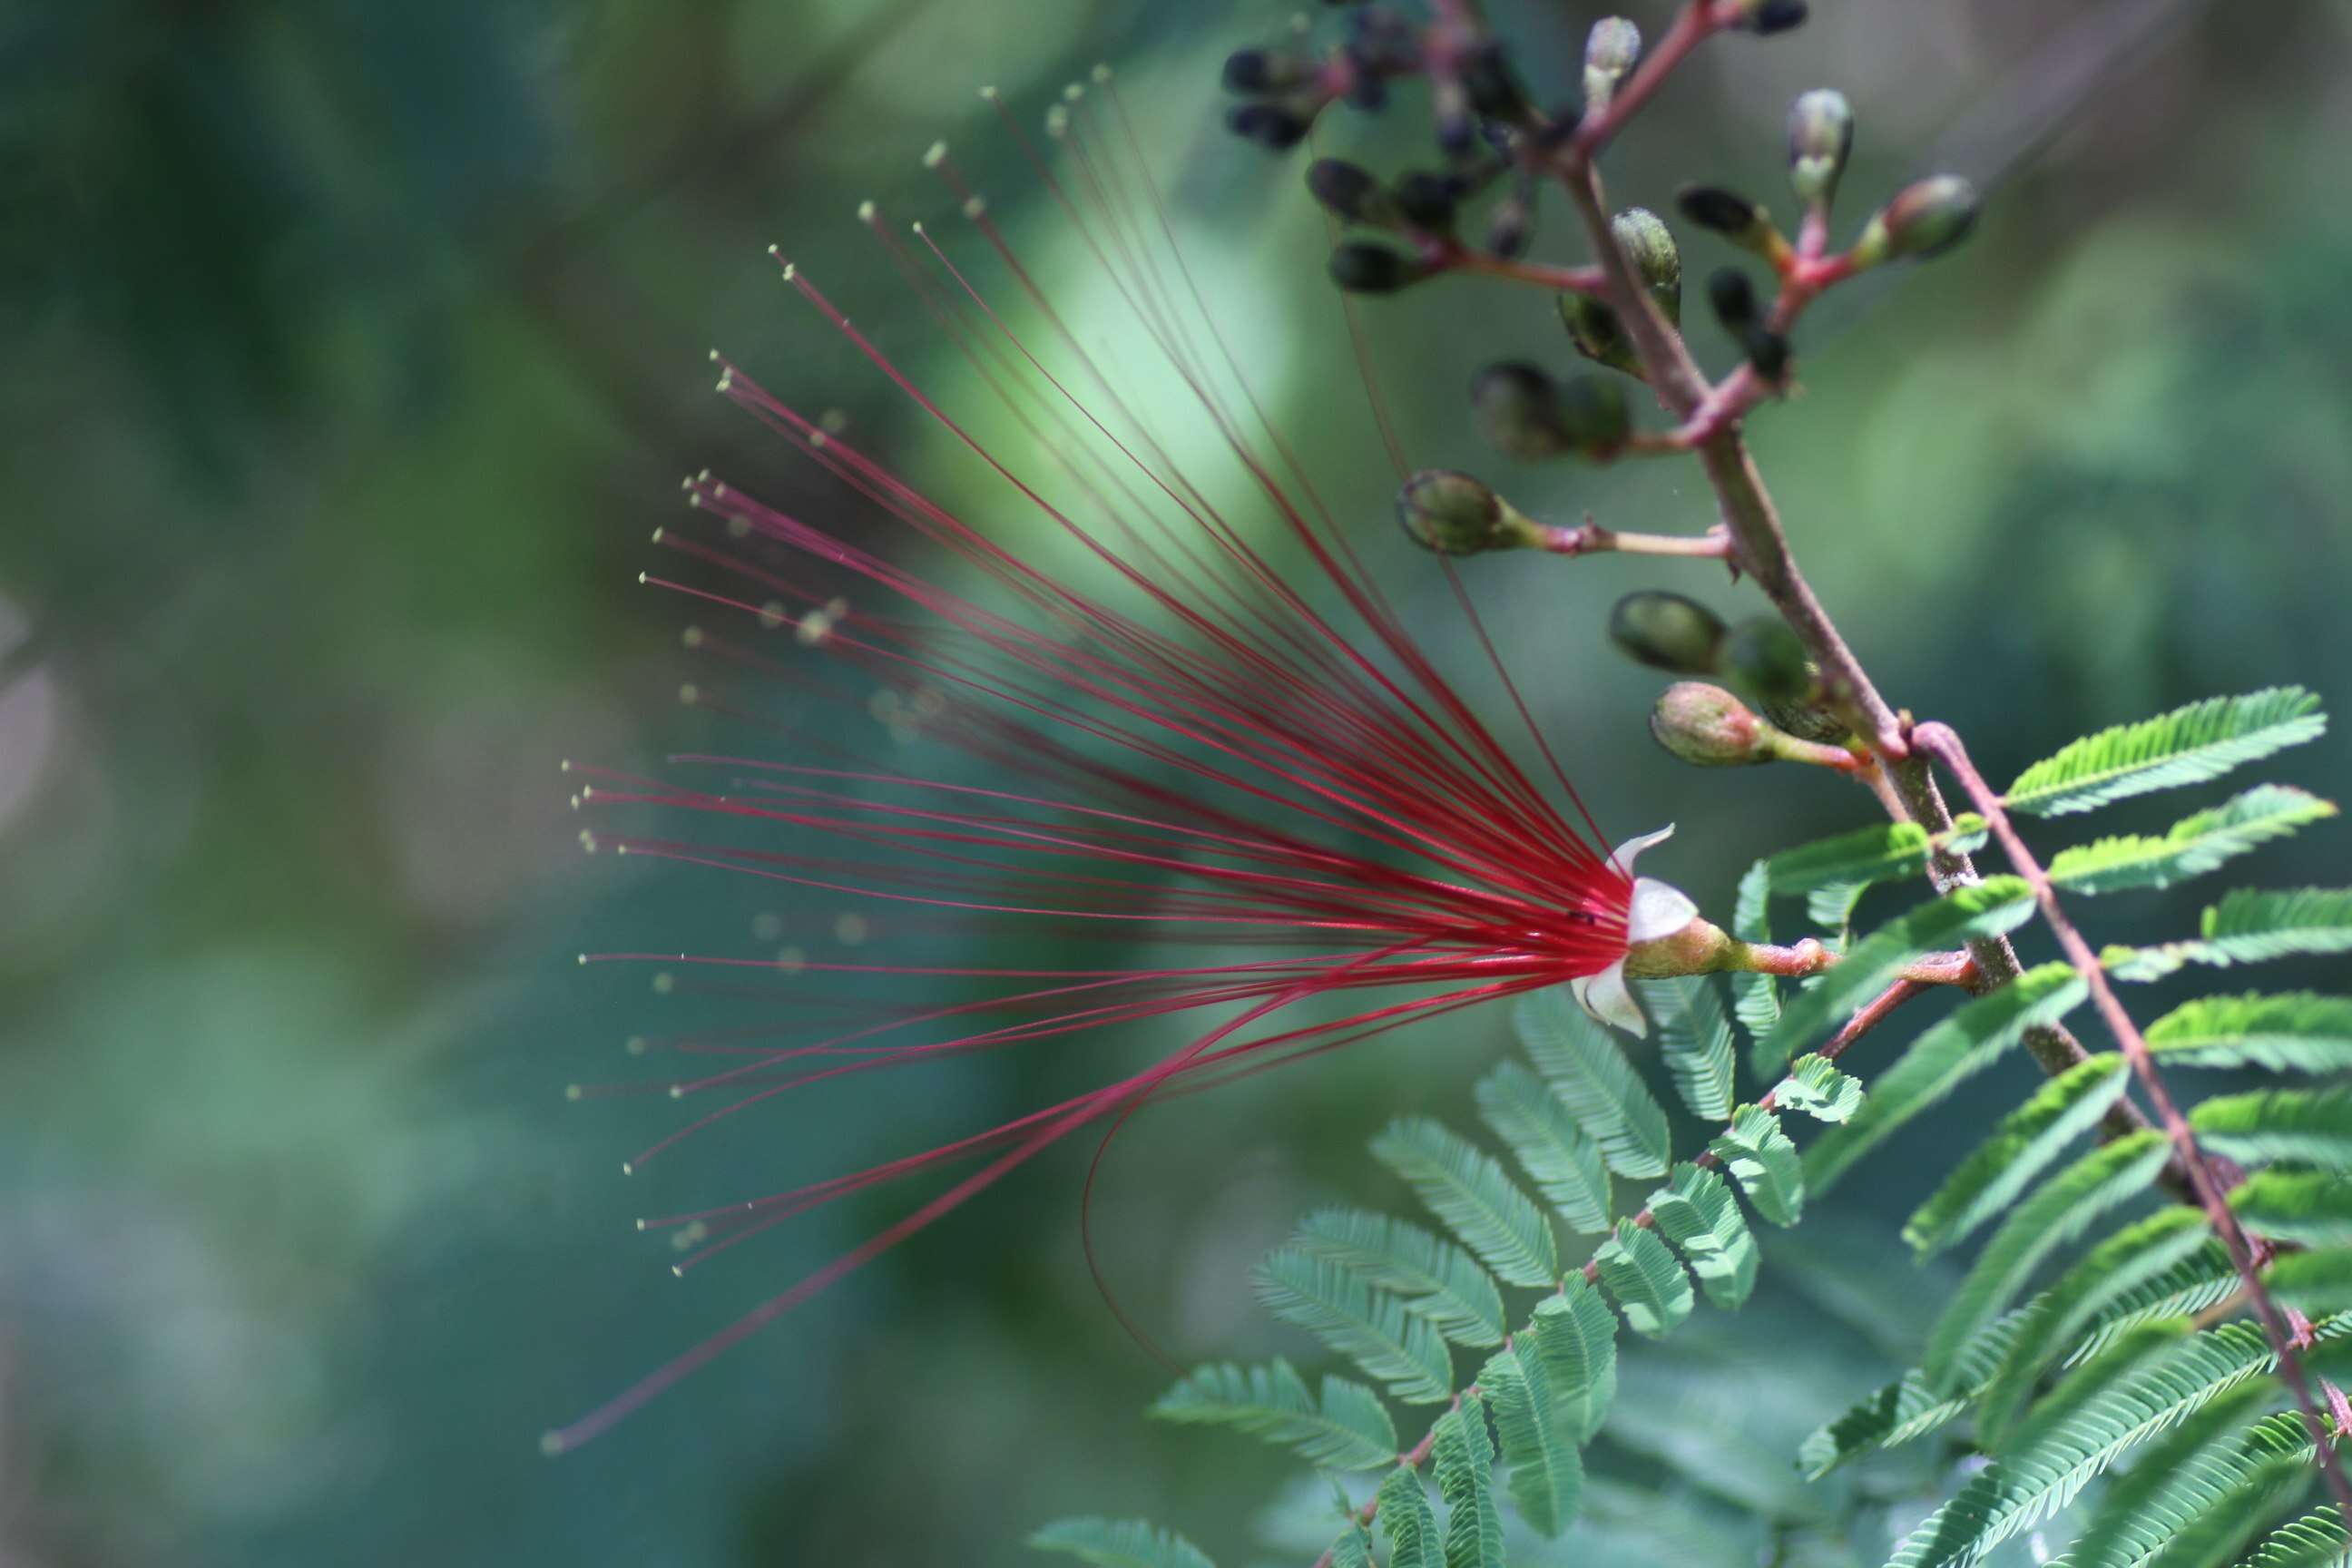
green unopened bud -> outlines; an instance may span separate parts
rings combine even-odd
[[[1663,317],[1670,324],[1679,324],[1683,270],[1676,243],[1664,223],[1646,208],[1633,207],[1622,212],[1612,220],[1612,233],[1619,247],[1647,290]]]
[[[1685,216],[1700,226],[1720,234],[1736,245],[1760,255],[1771,257],[1785,247],[1786,242],[1771,222],[1766,209],[1744,196],[1721,187],[1688,184],[1678,194],[1677,205]]]
[[[1533,544],[1540,541],[1540,529],[1482,481],[1455,470],[1428,469],[1414,474],[1399,491],[1396,505],[1399,520],[1408,536],[1424,548],[1442,554],[1463,555]]]
[[[1793,700],[1768,700],[1759,704],[1766,718],[1780,730],[1800,740],[1832,744],[1842,744],[1853,739],[1851,727],[1832,709],[1817,700],[1811,689]],[[1818,668],[1808,662],[1808,679],[1814,687],[1819,685]]]
[[[1775,753],[1769,741],[1770,728],[1727,689],[1703,682],[1686,681],[1670,686],[1654,706],[1649,725],[1654,737],[1664,749],[1684,762],[1699,766],[1744,765],[1771,761]]]
[[[1314,161],[1306,173],[1306,184],[1318,202],[1344,221],[1388,225],[1397,217],[1396,206],[1378,180],[1360,166],[1338,159],[1326,158]]]
[[[1778,618],[1767,616],[1749,618],[1732,628],[1723,644],[1720,668],[1734,689],[1762,705],[1801,701],[1811,690],[1814,677],[1801,643],[1794,632]]]
[[[1620,649],[1639,663],[1680,674],[1706,674],[1716,670],[1727,634],[1724,622],[1706,607],[1683,595],[1663,591],[1643,591],[1621,598],[1612,611],[1608,635]]]
[[[1639,58],[1642,40],[1638,27],[1629,19],[1612,16],[1595,23],[1587,38],[1584,73],[1585,113],[1593,114],[1606,108],[1622,79],[1629,72]]]
[[[1574,448],[1590,456],[1606,458],[1622,447],[1631,431],[1631,415],[1622,382],[1592,375],[1579,375],[1559,389],[1558,422]]]
[[[1814,209],[1825,209],[1831,205],[1852,147],[1854,124],[1851,107],[1843,94],[1832,89],[1817,89],[1801,95],[1791,105],[1788,125],[1791,186],[1800,200]]]
[[[1328,268],[1333,279],[1344,291],[1365,293],[1391,293],[1427,276],[1426,268],[1415,258],[1383,245],[1359,242],[1340,245],[1332,251]]]
[[[1563,424],[1557,384],[1540,368],[1521,362],[1507,362],[1484,368],[1472,384],[1472,400],[1476,421],[1488,442],[1506,456],[1523,461],[1537,461],[1562,455],[1575,445]]]
[[[1557,298],[1559,313],[1572,342],[1580,353],[1590,360],[1631,374],[1640,374],[1638,362],[1616,311],[1601,300],[1580,292],[1564,292]]]
[[[1444,174],[1424,171],[1412,171],[1398,178],[1392,192],[1396,209],[1412,226],[1433,232],[1444,232],[1453,228],[1459,190],[1453,179]]]
[[[1734,337],[1744,339],[1757,327],[1757,302],[1752,285],[1745,273],[1736,267],[1724,267],[1711,274],[1708,280],[1708,293],[1710,304],[1720,324]]]
[[[1931,258],[1954,247],[1968,235],[1975,221],[1979,205],[1978,194],[1971,183],[1958,175],[1937,175],[1905,186],[1870,222],[1852,252],[1854,264],[1859,268],[1898,258]]]

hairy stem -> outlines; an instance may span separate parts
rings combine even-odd
[[[2279,1375],[2294,1394],[2314,1441],[2320,1468],[2345,1518],[2352,1520],[2352,1487],[2329,1440],[2328,1429],[2295,1352],[2298,1338],[2261,1280],[2253,1250],[2209,1161],[2156,1066],[2147,1042],[2122,1004],[2095,951],[2068,917],[2047,872],[2017,832],[2000,798],[1975,768],[1957,733],[1947,725],[1930,722],[1913,731],[1914,743],[1945,765],[1982,816],[2017,873],[2032,887],[2042,914],[2064,954],[2089,988],[2092,1000],[2122,1050],[2172,1147],[2191,1190],[2235,1265],[2247,1303],[2262,1324],[2276,1356]]]

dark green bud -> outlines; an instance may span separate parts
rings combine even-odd
[[[1736,690],[1762,705],[1801,701],[1811,689],[1814,675],[1798,636],[1777,617],[1764,616],[1745,620],[1732,629],[1723,644],[1720,669]]]
[[[1785,245],[1763,207],[1742,195],[1720,187],[1690,184],[1678,193],[1677,205],[1685,217],[1700,226],[1719,233],[1740,247],[1769,257]]]
[[[1458,191],[1454,181],[1447,175],[1425,171],[1411,171],[1398,178],[1392,193],[1395,206],[1408,224],[1422,230],[1441,233],[1450,231],[1454,220]]]
[[[1851,151],[1854,126],[1853,112],[1845,96],[1832,89],[1818,89],[1801,95],[1791,105],[1788,124],[1790,184],[1797,196],[1809,206],[1824,209],[1830,205]]]
[[[1344,221],[1382,223],[1394,216],[1394,207],[1376,178],[1358,165],[1336,159],[1325,158],[1312,162],[1306,174],[1306,184],[1317,201]]]
[[[1622,447],[1631,430],[1631,416],[1622,382],[1592,375],[1579,375],[1558,390],[1557,414],[1559,426],[1575,449],[1592,457],[1608,457]]]
[[[1400,489],[1395,509],[1405,533],[1420,546],[1444,555],[1465,555],[1533,544],[1540,535],[1536,526],[1482,481],[1459,471],[1431,469],[1413,474]]]
[[[1536,461],[1559,456],[1572,448],[1572,442],[1562,424],[1558,386],[1542,369],[1518,361],[1490,365],[1480,372],[1472,384],[1472,403],[1479,427],[1489,443],[1506,456],[1521,461]]]
[[[1371,243],[1351,242],[1334,248],[1328,262],[1329,274],[1340,289],[1353,293],[1391,293],[1424,277],[1426,271],[1418,260],[1389,247]]]
[[[1524,92],[1500,46],[1491,42],[1480,46],[1463,64],[1459,78],[1471,109],[1484,118],[1512,122],[1524,117],[1528,105]]]
[[[1557,299],[1561,319],[1577,351],[1590,360],[1631,374],[1639,374],[1639,364],[1616,311],[1601,300],[1580,292],[1562,292]]]
[[[1629,19],[1612,16],[1595,23],[1587,38],[1584,71],[1585,112],[1592,114],[1607,108],[1617,85],[1639,59],[1642,40],[1638,27]]]
[[[1621,598],[1612,611],[1608,636],[1623,653],[1641,664],[1681,674],[1706,674],[1716,671],[1727,632],[1724,622],[1706,607],[1683,595],[1664,591],[1643,591]]]
[[[1310,124],[1305,116],[1276,104],[1260,102],[1236,106],[1226,114],[1226,125],[1234,133],[1272,150],[1283,151],[1297,144],[1306,135]]]
[[[1979,208],[1979,195],[1969,182],[1958,175],[1935,175],[1904,187],[1870,222],[1853,251],[1856,266],[1869,266],[1886,259],[1907,258],[1930,258],[1957,246],[1972,228]]]
[[[1743,348],[1748,363],[1765,381],[1777,384],[1786,375],[1792,347],[1784,335],[1759,326],[1750,329],[1743,337]]]
[[[1698,766],[1744,765],[1771,761],[1775,755],[1769,727],[1730,692],[1717,686],[1687,680],[1669,687],[1654,704],[1650,721],[1651,732],[1659,744],[1681,761]]]
[[[1708,296],[1713,310],[1724,329],[1734,337],[1744,339],[1756,324],[1757,304],[1752,286],[1745,272],[1734,266],[1716,269],[1708,279]]]
[[[1612,232],[1619,247],[1642,281],[1663,317],[1670,324],[1679,324],[1682,285],[1682,268],[1677,246],[1670,230],[1652,211],[1634,206],[1617,215],[1612,221]]]
[[[1809,7],[1805,0],[1754,0],[1747,6],[1743,23],[1747,28],[1763,37],[1789,30],[1800,26],[1809,17]]]
[[[1852,729],[1831,709],[1814,700],[1811,689],[1793,700],[1765,700],[1759,704],[1766,718],[1781,731],[1801,740],[1839,745],[1852,740]],[[1819,680],[1818,668],[1808,662],[1809,679],[1817,687]]]

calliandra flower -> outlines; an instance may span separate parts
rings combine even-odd
[[[1190,1043],[1151,1066],[995,1127],[825,1181],[640,1225],[699,1227],[683,1268],[773,1224],[885,1181],[972,1166],[900,1219],[545,1442],[552,1452],[585,1440],[732,1345],[1083,1128],[1116,1129],[1156,1095],[1193,1090],[1495,999],[1569,981],[1599,1016],[1640,1028],[1622,975],[1628,942],[1690,919],[1689,900],[1628,870],[1644,838],[1609,858],[1508,678],[1497,680],[1540,763],[1525,762],[1435,668],[1246,387],[1170,232],[1113,93],[1055,119],[1076,171],[1066,184],[1032,153],[1041,176],[1196,416],[1216,432],[1227,472],[1196,475],[1129,393],[1135,374],[1086,348],[940,148],[929,158],[1047,331],[1034,346],[921,229],[903,241],[869,205],[862,213],[888,259],[1025,437],[1029,457],[1001,456],[788,263],[789,285],[973,459],[982,486],[951,507],[722,359],[719,389],[832,477],[855,521],[829,528],[703,474],[686,482],[700,526],[656,534],[693,575],[646,575],[715,612],[688,637],[753,693],[776,681],[802,717],[782,730],[729,690],[698,682],[692,698],[761,739],[737,754],[679,755],[658,779],[583,767],[590,847],[680,862],[845,900],[861,931],[908,954],[868,963],[664,953],[589,953],[581,960],[788,977],[794,998],[755,1029],[653,1043],[722,1068],[667,1086],[675,1098],[718,1102],[632,1161],[633,1168],[695,1131],[817,1081],[1036,1043],[1082,1047],[1171,1014],[1192,1020]],[[1098,966],[974,961],[970,921],[994,952],[1107,938],[1122,945]]]

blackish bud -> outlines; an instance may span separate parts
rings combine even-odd
[[[1679,209],[1692,223],[1718,233],[1739,247],[1768,257],[1776,256],[1786,245],[1764,208],[1748,198],[1720,187],[1694,185],[1684,187],[1677,198]]]
[[[1939,255],[1958,245],[1972,228],[1979,208],[1979,195],[1969,181],[1956,175],[1937,175],[1915,183],[1900,191],[1871,221],[1853,251],[1856,266],[1870,266],[1885,259],[1909,257],[1926,258]]]
[[[1410,171],[1398,178],[1393,188],[1394,205],[1406,222],[1419,229],[1438,233],[1450,232],[1454,220],[1458,186],[1450,176],[1426,171]]]
[[[1414,474],[1400,490],[1396,502],[1398,518],[1408,537],[1424,548],[1442,554],[1464,555],[1536,543],[1539,531],[1490,488],[1472,476],[1454,470],[1428,469]]]
[[[1233,108],[1226,115],[1226,124],[1233,132],[1272,150],[1284,151],[1298,143],[1306,135],[1310,124],[1306,117],[1275,103],[1248,103]]]
[[[1386,246],[1368,243],[1349,243],[1334,248],[1328,265],[1331,278],[1342,289],[1351,292],[1378,294],[1396,291],[1427,275],[1419,261]]]
[[[1767,616],[1749,618],[1734,626],[1722,645],[1721,670],[1736,690],[1762,705],[1801,702],[1811,690],[1814,675],[1797,635],[1778,618]]]
[[[1643,591],[1622,597],[1612,609],[1608,630],[1612,641],[1636,663],[1681,674],[1707,674],[1716,670],[1727,633],[1725,623],[1706,606],[1683,595],[1664,591]]]
[[[1789,149],[1791,189],[1808,206],[1824,209],[1830,205],[1851,151],[1854,124],[1852,108],[1843,95],[1832,89],[1817,89],[1802,94],[1792,102],[1788,123]]]
[[[1744,271],[1735,267],[1726,267],[1717,269],[1708,277],[1708,291],[1710,305],[1720,324],[1735,338],[1744,338],[1756,323],[1757,305],[1752,285]]]
[[[1593,457],[1608,457],[1622,448],[1631,430],[1630,411],[1622,382],[1591,375],[1579,375],[1558,389],[1557,415],[1559,426],[1574,448]]]
[[[1638,27],[1629,19],[1612,16],[1595,23],[1587,38],[1584,70],[1585,112],[1593,114],[1606,108],[1617,86],[1639,58],[1642,40]]]
[[[1358,165],[1336,159],[1323,158],[1310,163],[1305,176],[1307,186],[1317,201],[1344,221],[1381,223],[1394,216],[1394,209],[1376,178]]]
[[[1460,79],[1471,109],[1482,117],[1513,122],[1524,117],[1528,100],[1500,46],[1490,41],[1478,47],[1461,66]]]
[[[1617,215],[1612,221],[1612,232],[1619,247],[1668,324],[1679,324],[1682,284],[1682,268],[1677,246],[1670,230],[1653,212],[1635,206]]]
[[[1774,760],[1769,728],[1730,692],[1717,686],[1687,680],[1669,687],[1654,704],[1649,723],[1654,737],[1664,749],[1684,762],[1699,766],[1745,765]]]
[[[1560,456],[1575,445],[1563,424],[1559,387],[1543,370],[1525,363],[1508,362],[1491,365],[1481,371],[1472,384],[1472,400],[1477,422],[1487,441],[1504,455],[1518,460],[1536,461]]]
[[[1768,382],[1776,384],[1785,378],[1792,347],[1785,335],[1756,326],[1744,335],[1742,342],[1747,359],[1759,375]]]
[[[1748,29],[1763,37],[1789,30],[1800,26],[1809,17],[1809,6],[1805,0],[1752,0],[1746,9],[1743,24]]]

